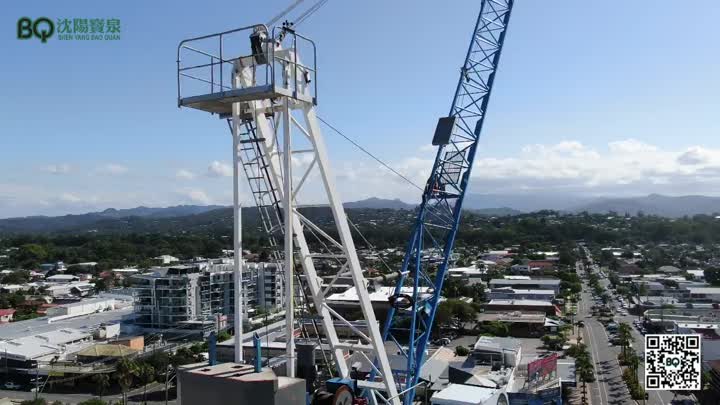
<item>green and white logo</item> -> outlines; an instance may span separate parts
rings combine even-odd
[[[18,20],[17,27],[17,38],[24,40],[32,39],[34,37],[38,38],[43,44],[55,34],[57,26],[57,39],[62,40],[93,41],[108,41],[119,40],[121,37],[121,24],[119,19],[115,18],[59,18],[55,22],[49,18],[45,17],[41,17],[34,20],[28,17],[23,17]]]

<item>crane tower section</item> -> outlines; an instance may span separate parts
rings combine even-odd
[[[400,351],[407,357],[407,373],[402,391],[407,391],[404,397],[404,404],[411,405],[430,336],[458,228],[463,201],[468,185],[478,142],[481,132],[513,5],[513,0],[482,0],[481,8],[464,62],[460,70],[460,76],[448,116],[439,119],[432,142],[438,149],[432,170],[423,192],[422,199],[409,243],[406,249],[391,306],[383,332],[383,338],[397,343]]]
[[[400,398],[371,301],[351,234],[347,217],[336,189],[327,150],[316,115],[318,76],[316,66],[315,44],[288,26],[269,29],[264,25],[255,25],[229,31],[183,40],[178,47],[178,105],[217,114],[220,118],[229,120],[233,139],[234,180],[236,188],[239,180],[237,173],[245,173],[265,228],[275,241],[284,240],[280,257],[284,260],[286,291],[287,345],[286,351],[288,376],[294,376],[295,371],[293,287],[293,269],[302,269],[312,311],[320,323],[331,353],[337,376],[342,379],[352,379],[346,359],[347,351],[361,352],[368,360],[375,359],[373,380],[357,381],[358,388],[370,389],[375,398],[384,403],[400,405]],[[336,280],[351,277],[358,298],[362,319],[347,320],[327,303],[326,297]],[[305,201],[328,205],[334,219],[331,231],[314,223],[298,210],[298,200],[303,198],[303,191],[314,196]],[[317,259],[330,259],[336,262],[338,269],[329,285],[322,285],[316,264]],[[336,326],[351,330],[356,336],[346,341],[339,341]],[[308,240],[311,236],[314,246],[323,245],[327,252],[312,252]],[[325,196],[324,201],[318,201],[318,196]]]

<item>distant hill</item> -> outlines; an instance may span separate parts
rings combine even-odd
[[[136,216],[141,217],[146,217],[163,218],[199,214],[221,208],[225,206],[215,205],[202,206],[200,205],[180,205],[162,208],[156,208],[141,206],[135,208],[125,209],[121,209],[109,208],[101,212],[93,213],[88,214],[97,214],[104,217],[115,218],[120,218]]]
[[[654,194],[642,197],[616,198],[603,198],[593,202],[575,207],[568,211],[579,212],[586,211],[592,213],[602,213],[615,212],[619,214],[623,214],[628,213],[634,216],[639,212],[649,215],[654,215],[668,217],[675,217],[690,216],[700,214],[711,214],[720,213],[720,197],[713,197],[694,195],[673,197]]]
[[[59,216],[35,216],[0,219],[0,233],[39,233],[54,232],[71,229],[89,228],[99,223],[106,223],[112,220],[135,218],[157,219],[178,217],[209,212],[223,207],[219,206],[180,205],[162,208],[139,207],[128,209],[118,209],[110,208],[100,212]]]
[[[398,199],[384,199],[373,197],[370,198],[353,202],[344,203],[344,208],[350,208],[385,209],[408,210],[414,209],[417,205],[406,203]]]
[[[554,210],[568,210],[575,206],[592,202],[596,199],[581,196],[577,196],[548,192],[524,192],[526,193],[506,194],[480,194],[468,193],[465,197],[463,207],[468,210],[497,209],[503,207],[525,213],[538,211],[547,209]]]
[[[165,208],[139,207],[127,209],[117,209],[111,208],[98,212],[50,217],[46,216],[37,216],[0,219],[0,234],[83,233],[87,232],[110,233],[162,233],[215,231],[232,229],[232,208],[223,206],[180,205]],[[345,203],[344,207],[360,220],[375,220],[392,218],[393,214],[387,211],[413,211],[418,206],[395,199],[368,198],[364,200]],[[327,223],[332,217],[328,206],[305,206],[300,208],[304,215],[319,223]],[[243,225],[248,228],[261,229],[256,207],[245,207],[243,211]],[[505,207],[503,208],[486,208],[471,210],[475,214],[489,216],[519,215],[520,211]],[[412,212],[408,212],[400,218],[406,218],[409,213],[412,218]]]
[[[521,211],[506,207],[499,208],[492,208],[470,209],[466,210],[475,214],[485,216],[492,217],[513,216],[523,214],[523,212]]]

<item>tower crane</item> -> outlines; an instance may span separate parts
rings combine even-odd
[[[327,151],[316,114],[318,74],[314,42],[296,32],[292,25],[277,27],[259,24],[184,40],[177,47],[178,105],[212,113],[229,122],[233,140],[235,243],[236,335],[241,331],[242,298],[240,294],[242,274],[239,187],[239,172],[244,171],[264,227],[271,237],[271,245],[279,247],[278,240],[283,239],[283,250],[275,259],[284,261],[287,305],[287,376],[295,376],[293,274],[295,267],[302,270],[308,294],[330,350],[337,377],[326,383],[333,403],[351,404],[354,394],[364,390],[372,403],[412,404],[459,224],[461,210],[514,0],[483,0],[448,116],[439,119],[433,140],[437,152],[431,175],[426,183],[417,217],[405,254],[383,330],[378,324],[344,209],[336,189]],[[334,229],[329,233],[303,215],[297,208],[297,195],[310,178],[318,179],[334,220]],[[360,320],[349,320],[329,305],[325,297],[339,277],[351,277],[362,315]],[[373,365],[369,379],[355,380],[346,358],[347,351],[358,352]],[[406,371],[391,369],[384,341],[394,341],[407,359]],[[339,269],[333,280],[322,285],[315,260],[328,258],[338,261]],[[228,45],[238,35],[250,40],[250,52],[238,55],[230,53]],[[305,233],[310,233],[331,251],[326,254],[312,253]],[[300,154],[309,154],[311,163],[294,176],[293,157]],[[336,325],[348,330],[355,336],[351,342],[339,340]],[[399,318],[409,318],[410,330],[398,330],[395,326]],[[298,0],[271,21],[275,22],[303,1]],[[236,360],[242,362],[241,343],[236,336]],[[427,251],[437,258],[437,266],[424,257]],[[306,11],[298,20],[303,20],[314,11]],[[320,176],[309,176],[314,168]]]
[[[404,405],[411,405],[435,319],[460,220],[463,201],[469,184],[470,176],[513,6],[513,0],[483,0],[467,51],[448,116],[439,119],[432,142],[438,148],[431,173],[425,185],[415,223],[407,246],[394,293],[390,298],[391,305],[383,331],[383,339],[394,341],[407,359],[404,392]],[[409,319],[409,330],[396,328],[400,318]],[[406,345],[401,344],[404,335],[408,335]]]

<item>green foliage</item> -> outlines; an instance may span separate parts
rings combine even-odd
[[[25,270],[18,270],[4,276],[0,277],[0,284],[22,284],[27,283],[30,279],[30,272]]]
[[[704,274],[706,281],[710,284],[714,286],[720,286],[720,268],[709,268],[704,270]]]
[[[626,368],[623,372],[622,378],[626,384],[632,398],[632,399],[639,400],[644,399],[645,395],[645,391],[643,387],[639,383],[636,375],[631,368]]]
[[[581,382],[586,383],[591,383],[595,381],[594,370],[592,358],[585,344],[580,343],[576,345],[572,345],[566,352],[567,355],[575,358],[576,372]]]
[[[45,399],[41,398],[36,398],[38,399],[28,400],[27,400],[20,402],[20,405],[47,405],[47,403]]]
[[[107,402],[97,398],[94,398],[84,401],[78,403],[78,405],[107,405]]]
[[[455,349],[455,355],[460,356],[467,356],[469,353],[469,349],[463,346],[457,346]]]
[[[226,341],[232,338],[232,336],[229,332],[225,331],[220,331],[217,335],[217,341],[219,342]]]
[[[444,282],[442,296],[448,298],[454,298],[465,297],[472,298],[474,302],[483,302],[485,299],[485,289],[483,284],[478,283],[471,285],[466,285],[463,281],[450,278]]]
[[[478,326],[478,331],[483,335],[495,336],[502,337],[507,337],[510,332],[510,328],[506,323],[499,321],[491,321],[483,323]]]
[[[545,347],[549,350],[560,350],[564,346],[567,341],[566,337],[562,333],[557,335],[544,335],[541,339]]]

